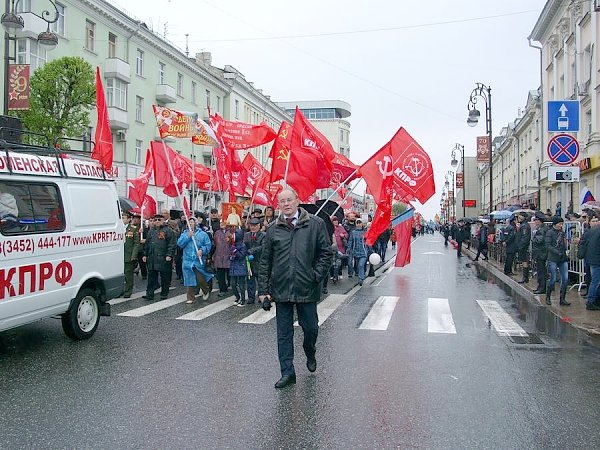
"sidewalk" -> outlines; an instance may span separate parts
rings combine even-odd
[[[594,346],[600,346],[600,311],[587,311],[585,305],[586,300],[579,295],[576,287],[567,291],[566,300],[572,304],[568,306],[559,306],[559,295],[560,283],[556,284],[552,299],[552,306],[545,305],[545,294],[537,295],[533,293],[537,286],[536,280],[530,277],[530,283],[521,285],[517,282],[523,278],[520,271],[513,277],[505,275],[503,271],[503,264],[491,259],[487,261],[479,260],[474,262],[475,252],[473,248],[469,249],[463,248],[463,254],[471,259],[481,275],[488,278],[492,277],[498,285],[502,285],[512,296],[521,312],[528,315],[527,320],[532,319],[540,331],[554,334],[559,338],[573,338],[586,341]]]

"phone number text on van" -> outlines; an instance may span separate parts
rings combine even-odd
[[[124,234],[110,231],[112,232],[99,232],[84,236],[73,236],[68,235],[48,236],[37,239],[37,245],[33,238],[22,238],[4,241],[0,242],[0,253],[4,256],[17,253],[25,253],[34,254],[36,250],[42,250],[75,246],[81,246],[102,243],[124,241]]]

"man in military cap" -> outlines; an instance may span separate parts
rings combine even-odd
[[[141,215],[137,213],[132,213],[131,224],[138,228],[138,233],[140,236],[140,243],[137,256],[137,261],[139,268],[139,272],[143,280],[147,279],[147,269],[146,264],[143,260],[144,252],[143,250],[145,242],[145,238],[147,235],[149,228],[141,223]],[[134,268],[134,273],[138,273],[137,272]]]
[[[248,260],[250,263],[250,272],[248,275],[247,289],[248,299],[247,303],[251,304],[255,303],[257,286],[258,273],[259,263],[262,251],[262,245],[265,234],[266,233],[260,230],[263,221],[259,218],[253,216],[249,221],[249,225],[250,231],[246,232],[244,236],[244,243],[248,250]]]
[[[153,226],[147,236],[144,248],[145,255],[143,259],[147,263],[148,273],[148,279],[146,295],[142,298],[149,300],[154,300],[154,292],[158,285],[158,277],[160,273],[161,299],[165,300],[168,296],[171,281],[173,265],[173,260],[175,255],[177,238],[173,231],[165,222],[165,217],[160,214],[156,214],[153,218]]]
[[[123,298],[130,298],[133,290],[133,283],[134,271],[138,253],[140,246],[139,228],[131,223],[132,218],[132,214],[125,210],[122,214],[122,220],[125,226],[124,245],[124,269],[125,283],[123,293]]]

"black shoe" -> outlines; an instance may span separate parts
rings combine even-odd
[[[166,300],[168,297],[168,295],[160,295],[160,299],[162,300]]]
[[[594,303],[590,304],[586,304],[586,310],[600,311],[600,306]]]
[[[289,385],[297,383],[296,382],[296,376],[297,375],[294,374],[290,375],[284,375],[275,383],[275,387],[276,389],[280,389],[284,388]]]
[[[246,304],[250,305],[251,304],[255,304],[255,300],[251,300],[253,301],[247,301]]]
[[[545,294],[545,290],[536,289],[533,293],[536,294]]]
[[[130,295],[124,295],[123,298],[129,298],[132,296]]]
[[[524,284],[529,283],[529,280],[525,279],[518,281],[519,284]]]
[[[326,295],[328,294],[328,290],[327,289],[323,289],[322,292],[325,296]]]
[[[571,304],[572,303],[565,301],[567,300],[563,300],[559,302],[559,305],[564,306],[570,306]]]
[[[223,298],[229,296],[227,292],[219,292],[218,296],[219,298]]]
[[[307,358],[307,363],[306,363],[308,371],[311,372],[315,372],[317,367],[317,363],[315,358],[313,357],[311,358]]]
[[[588,290],[581,290],[579,293],[579,295],[583,297],[587,297],[588,293]]]
[[[145,296],[142,296],[142,298],[149,301],[153,301],[154,299],[155,298],[147,295],[143,295]]]

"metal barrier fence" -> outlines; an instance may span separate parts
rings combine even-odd
[[[582,223],[576,221],[564,221],[563,230],[567,237],[569,261],[568,262],[568,273],[573,275],[569,278],[577,280],[571,287],[581,289],[585,284],[584,280],[585,276],[585,267],[584,260],[577,258],[577,247],[583,233]],[[493,259],[500,263],[504,263],[506,259],[506,253],[505,246],[499,241],[499,235],[503,227],[496,225],[496,233],[494,243],[488,243],[488,258]],[[473,235],[471,237],[471,246],[476,250],[478,247],[478,238]],[[545,222],[547,228],[552,227],[552,222]],[[532,226],[532,238],[536,230]],[[531,254],[531,242],[530,244],[530,256]],[[516,260],[513,270],[517,264]],[[533,263],[529,265],[533,268]]]

